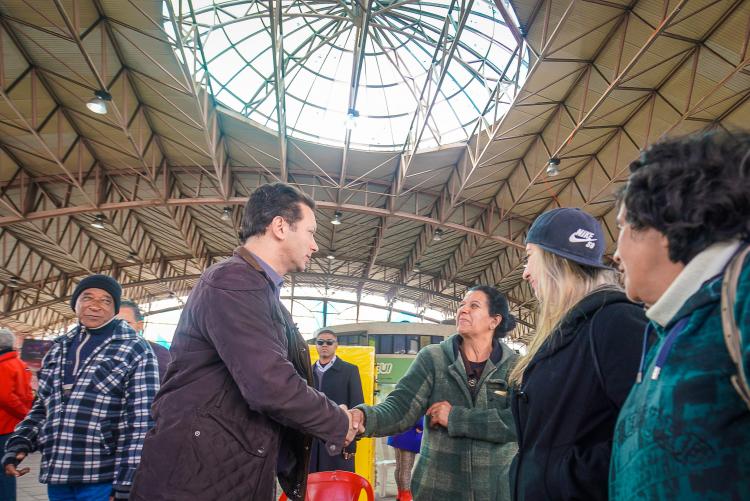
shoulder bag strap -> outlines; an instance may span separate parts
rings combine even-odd
[[[731,382],[736,391],[750,409],[750,387],[743,363],[742,364],[741,334],[736,324],[734,316],[734,307],[738,282],[746,256],[750,253],[750,245],[746,245],[740,252],[735,255],[728,265],[724,273],[722,284],[721,303],[721,310],[723,333],[726,347],[738,373],[731,376]]]

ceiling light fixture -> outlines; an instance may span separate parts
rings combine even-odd
[[[12,288],[17,288],[21,286],[22,285],[22,281],[20,277],[13,275],[8,281],[8,286]]]
[[[104,229],[107,221],[105,216],[103,214],[99,214],[94,217],[94,221],[91,222],[90,225],[95,228],[100,229]]]
[[[334,225],[339,225],[343,222],[341,220],[342,214],[340,211],[336,211],[334,215],[334,217],[331,221],[331,224]]]
[[[420,262],[416,262],[413,268],[413,272],[415,273],[419,273],[420,271],[421,264]]]
[[[444,232],[442,229],[438,228],[439,229],[436,229],[433,236],[433,240],[436,241],[441,241],[444,234]]]
[[[553,177],[559,175],[560,171],[559,172],[560,159],[556,157],[553,157],[549,159],[546,171],[548,177]]]
[[[350,108],[347,113],[345,121],[345,129],[350,130],[356,128],[359,116],[359,112],[356,109]]]
[[[224,207],[221,217],[222,221],[230,221],[232,217],[232,208],[230,207]]]
[[[95,90],[95,97],[88,101],[86,105],[89,110],[97,114],[103,115],[108,113],[107,101],[108,102],[112,101],[112,97],[107,91],[103,90]]]
[[[334,256],[335,251],[333,250],[331,250],[326,257],[326,259],[330,260],[334,260],[335,258],[335,254]]]
[[[129,252],[127,259],[128,262],[134,263],[138,262],[138,257],[136,253],[134,252]]]

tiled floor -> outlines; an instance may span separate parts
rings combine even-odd
[[[38,482],[40,456],[37,452],[27,457],[22,464],[23,467],[30,467],[32,471],[17,480],[17,501],[48,501],[46,486]],[[395,497],[390,496],[381,498],[375,498],[380,501],[394,501]]]

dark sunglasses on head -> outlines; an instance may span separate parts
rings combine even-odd
[[[326,345],[331,346],[335,344],[337,342],[334,340],[316,340],[317,345],[321,346],[325,344]]]

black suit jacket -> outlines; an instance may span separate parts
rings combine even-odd
[[[350,409],[364,402],[361,380],[358,367],[337,357],[334,363],[324,374],[322,381],[322,386],[317,373],[313,367],[316,388],[337,404],[344,404]],[[315,440],[311,458],[310,471],[325,471],[342,470],[353,471],[353,460],[344,460],[342,456],[329,456],[320,445],[319,440]],[[345,450],[352,453],[356,451],[356,442],[352,442]]]

